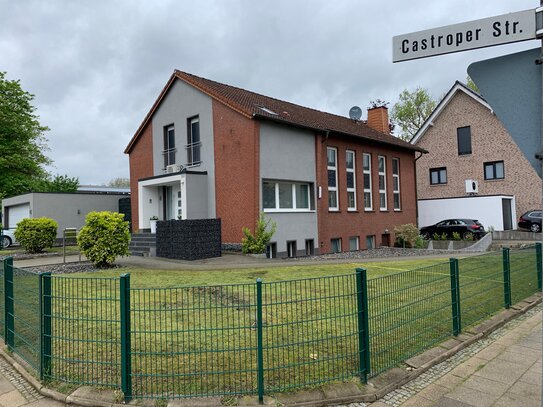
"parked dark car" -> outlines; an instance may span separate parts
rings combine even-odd
[[[478,220],[466,219],[448,219],[439,222],[433,225],[424,227],[420,229],[420,234],[426,239],[431,239],[436,232],[440,236],[444,234],[449,238],[453,238],[453,233],[457,231],[462,238],[466,238],[472,235],[476,239],[480,239],[486,233],[482,224]]]
[[[532,232],[537,233],[541,231],[542,217],[542,210],[532,210],[523,214],[519,219],[518,226],[519,228],[528,229]]]

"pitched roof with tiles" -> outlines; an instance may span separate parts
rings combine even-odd
[[[144,128],[175,80],[179,79],[229,107],[248,118],[263,119],[323,132],[328,132],[336,134],[361,138],[369,141],[387,144],[400,148],[418,151],[423,151],[420,147],[415,146],[391,135],[372,129],[364,122],[305,107],[214,81],[176,70],[171,77],[126,148],[124,153],[129,153]]]

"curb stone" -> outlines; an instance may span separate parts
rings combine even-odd
[[[335,385],[327,385],[315,390],[303,390],[294,393],[278,394],[266,397],[266,404],[302,407],[348,404],[349,402],[353,406],[365,406],[364,403],[373,402],[384,404],[378,400],[383,399],[386,395],[418,377],[433,367],[446,360],[479,340],[484,338],[516,317],[522,315],[542,302],[541,294],[537,293],[506,310],[483,322],[469,331],[470,335],[464,335],[454,338],[460,343],[432,358],[417,368],[410,371],[398,368],[392,369],[372,379],[357,392],[352,381],[344,391],[348,395],[340,395],[345,384]],[[70,394],[66,395],[48,388],[43,385],[33,376],[13,357],[9,353],[4,346],[0,350],[0,355],[41,395],[60,402],[88,407],[117,407],[126,406],[126,404],[118,404],[113,401],[90,399],[74,395],[81,387]],[[258,405],[258,399],[249,397],[244,400],[244,405]],[[182,405],[181,400],[173,400],[167,404],[172,407]],[[185,405],[193,405],[209,399],[190,399],[195,403]],[[437,353],[434,347],[418,356],[423,358],[425,354],[430,352]],[[386,383],[387,373],[391,381]],[[450,338],[446,343],[451,344]],[[442,345],[437,347],[443,350]],[[382,386],[376,386],[382,382]],[[217,398],[212,398],[216,402]],[[133,405],[134,401],[129,403]]]

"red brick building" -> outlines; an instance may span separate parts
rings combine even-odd
[[[124,151],[129,154],[132,204],[132,218],[135,231],[149,228],[149,218],[172,219],[221,218],[223,243],[240,243],[244,226],[253,227],[261,211],[276,222],[278,228],[269,248],[271,254],[293,256],[306,254],[364,249],[393,243],[393,228],[404,223],[416,223],[416,190],[415,157],[421,149],[390,135],[387,110],[383,107],[368,110],[368,122],[334,115],[265,96],[179,71],[175,71]]]

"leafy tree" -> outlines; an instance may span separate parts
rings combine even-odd
[[[392,120],[400,127],[401,133],[397,136],[404,140],[410,140],[416,133],[435,108],[437,103],[429,94],[426,89],[419,87],[412,92],[406,89],[399,94],[399,101],[392,107],[391,116]]]
[[[466,78],[466,83],[467,87],[474,91],[475,92],[480,93],[480,92],[477,86],[474,82],[469,75]]]
[[[41,180],[37,189],[35,190],[38,192],[77,192],[79,185],[79,179],[76,177],[71,178],[66,175],[58,175],[58,174],[53,177],[49,176],[45,179]]]
[[[130,180],[127,178],[116,178],[109,181],[108,186],[113,187],[123,188],[127,188],[130,187]]]
[[[6,72],[0,72],[0,195],[7,197],[27,192],[36,188],[40,181],[47,178],[47,173],[43,167],[52,161],[42,153],[47,149],[44,133],[50,129],[41,125],[39,121],[39,116],[34,113],[36,109],[32,104],[34,96],[21,88],[20,81],[6,79]]]

